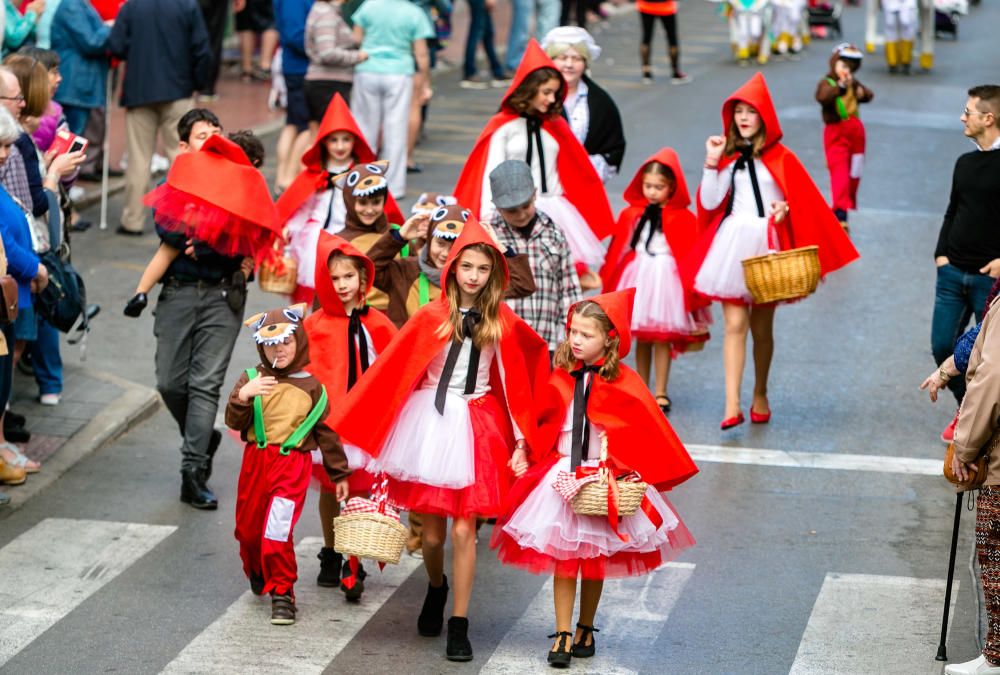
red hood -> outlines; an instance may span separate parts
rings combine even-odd
[[[321,230],[318,240],[314,282],[321,306],[328,315],[335,316],[346,316],[343,304],[334,289],[328,270],[328,261],[333,253],[339,251],[344,254],[359,259],[362,263],[366,272],[366,278],[364,296],[372,289],[375,273],[374,265],[371,260],[349,242],[340,237]]]
[[[619,337],[619,358],[624,359],[631,349],[631,333],[630,329],[635,292],[635,288],[628,288],[618,291],[605,293],[588,298],[579,302],[593,301],[601,307],[610,320]],[[568,313],[566,326],[568,334],[575,307],[580,303],[574,303]]]
[[[166,183],[171,187],[205,201],[229,213],[280,235],[281,229],[276,208],[263,175],[251,164],[244,151],[236,144],[220,135],[213,135],[208,139],[199,151],[184,153],[177,156],[167,176]]]
[[[449,253],[441,274],[442,290],[446,289],[446,282],[452,264],[466,247],[477,244],[485,244],[498,251],[504,274],[504,289],[509,285],[509,269],[505,257],[491,237],[473,215],[469,215],[465,223],[462,231]],[[442,292],[437,301],[448,304],[447,293]]]
[[[691,203],[691,199],[685,178],[676,152],[671,148],[662,148],[658,152],[646,159],[637,171],[624,193],[625,200],[632,206],[643,207],[648,203],[642,192],[642,179],[645,168],[654,161],[664,165],[672,170],[676,179],[676,188],[673,194],[664,207],[671,209],[687,209]]]
[[[518,114],[520,114],[508,106],[507,101],[530,73],[542,68],[549,68],[554,70],[561,80],[561,87],[560,91],[564,100],[567,90],[567,84],[558,68],[535,39],[530,39],[524,54],[510,85],[501,102],[501,109]]]
[[[329,135],[338,131],[345,131],[351,133],[355,138],[353,153],[355,163],[368,163],[376,161],[376,156],[369,146],[350,111],[349,107],[340,94],[336,93],[331,100],[322,119],[314,142],[302,156],[302,164],[314,170],[326,170],[321,161],[322,155],[321,149],[324,139]]]
[[[780,141],[783,135],[773,103],[763,73],[757,72],[743,85],[727,98],[722,107],[723,135],[727,134],[733,119],[734,109],[737,102],[746,102],[755,108],[759,114],[764,125],[766,135],[764,149],[772,146]]]

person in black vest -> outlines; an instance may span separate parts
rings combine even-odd
[[[937,273],[935,299],[931,331],[932,354],[939,366],[953,353],[956,341],[974,313],[977,322],[982,320],[986,298],[996,278],[1000,277],[1000,191],[996,190],[1000,182],[1000,85],[981,85],[969,89],[964,111],[960,119],[964,125],[964,134],[975,143],[976,149],[959,157],[955,165],[949,203],[945,215],[934,254]],[[947,384],[960,405],[965,392],[964,378],[953,378]],[[957,414],[942,434],[942,441],[952,442]]]
[[[601,49],[585,29],[574,26],[560,26],[548,32],[543,39],[542,47],[553,60],[566,81],[568,90],[563,106],[563,113],[570,125],[574,134],[583,145],[601,179],[605,183],[618,172],[623,159],[626,145],[621,118],[618,108],[609,94],[590,79],[585,73],[590,64],[600,56]]]

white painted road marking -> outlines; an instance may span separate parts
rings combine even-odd
[[[690,444],[686,446],[692,458],[698,461],[831,470],[846,470],[936,476],[942,476],[943,459],[929,459],[906,457],[832,453],[825,452],[819,453],[711,445]]]
[[[255,596],[248,590],[221,616],[187,645],[165,669],[163,673],[237,673],[244,675],[255,673],[294,673],[298,675],[321,673],[396,590],[423,561],[404,555],[398,565],[387,565],[382,573],[374,562],[366,561],[367,578],[363,598],[359,604],[349,604],[339,590],[319,587],[310,577],[316,564],[316,553],[324,543],[320,537],[306,537],[295,548],[300,577],[296,590],[297,618],[294,626],[274,626],[270,624],[270,598]]]
[[[826,576],[803,635],[790,675],[824,675],[870,673],[882,675],[941,675],[942,664],[934,660],[939,637],[945,580],[906,577],[831,573]],[[959,581],[955,580],[952,594],[952,609],[958,593]]]
[[[607,626],[609,630],[597,634],[597,651],[593,658],[574,660],[572,670],[576,673],[620,674],[637,672],[641,664],[624,662],[630,654],[644,653],[664,628],[670,613],[695,569],[695,565],[688,563],[670,563],[652,574],[639,578],[607,580],[605,584],[597,616],[597,627]],[[546,652],[552,644],[545,636],[554,632],[553,584],[550,577],[522,615],[507,633],[482,669],[479,675],[516,675],[547,670]]]
[[[0,667],[31,642],[174,532],[177,527],[120,522],[50,518],[42,521],[0,549],[0,640]]]

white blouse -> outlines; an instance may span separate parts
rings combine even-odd
[[[511,159],[526,160],[528,146],[527,119],[519,117],[501,126],[491,137],[483,179],[480,209],[480,220],[489,221],[495,213],[489,176],[491,171],[504,161]],[[557,169],[559,145],[554,137],[542,128],[541,135],[544,154],[546,185],[547,191],[542,194],[541,168],[537,148],[534,148],[531,165],[532,174],[539,196],[558,196],[564,194]]]
[[[557,450],[561,456],[570,456],[572,448],[572,436],[574,404],[571,398],[564,420],[559,438]],[[600,436],[602,428],[588,421],[589,430],[588,445],[583,460],[600,460],[601,441]],[[588,373],[586,377],[588,382],[595,375]]]
[[[727,197],[736,162],[721,170],[705,168],[702,175],[700,198],[702,206],[709,210],[719,207]],[[731,216],[757,217],[758,214],[748,167],[736,173],[733,185],[735,194]],[[760,159],[753,159],[754,165],[763,204],[765,217],[769,214],[771,202],[783,201],[786,197],[770,172]]]

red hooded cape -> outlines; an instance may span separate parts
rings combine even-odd
[[[745,102],[754,107],[760,115],[766,134],[765,145],[760,158],[782,190],[789,205],[789,212],[785,219],[777,228],[781,250],[817,244],[822,276],[832,272],[852,262],[860,256],[804,167],[795,155],[781,143],[782,131],[763,75],[759,72],[724,101],[722,109],[723,135],[727,134],[732,122],[736,103]],[[707,254],[714,236],[723,217],[728,198],[724,198],[718,207],[712,210],[705,209],[701,203],[699,189],[698,210],[698,222],[701,233],[689,256],[680,265],[681,273],[687,287],[693,287],[694,280]],[[722,158],[718,168],[723,169],[736,159],[735,155]]]
[[[429,364],[448,344],[449,339],[440,336],[437,329],[449,318],[449,303],[444,292],[438,299],[427,304],[411,317],[386,350],[351,391],[343,406],[331,411],[330,424],[347,441],[377,457],[382,446],[407,398],[423,379]],[[530,445],[537,427],[531,405],[535,394],[541,390],[549,371],[549,356],[547,344],[507,306],[501,303],[499,316],[504,330],[498,346],[507,365],[502,383],[496,361],[491,378],[491,393],[505,399],[516,423]],[[470,219],[453,246],[442,272],[442,279],[447,279],[452,265],[465,247],[481,243],[496,248],[492,239],[478,222]],[[496,457],[497,465],[503,474],[506,470],[506,458]],[[507,279],[507,263],[502,260],[503,271]]]
[[[353,153],[354,163],[368,163],[376,161],[376,156],[368,144],[343,98],[337,93],[332,98],[321,121],[314,143],[304,153],[301,160],[305,167],[278,199],[277,206],[280,221],[283,225],[314,193],[326,189],[327,183],[327,172],[322,160],[322,148],[325,138],[334,132],[343,131],[351,133],[355,138]],[[390,223],[402,224],[404,219],[398,206],[390,193],[387,197],[385,212]]]
[[[611,382],[597,376],[592,382],[586,413],[591,422],[603,428],[607,436],[608,461],[622,471],[636,471],[646,481],[661,491],[668,490],[692,477],[698,470],[685,448],[655,402],[646,385],[637,374],[621,362],[619,376]],[[545,471],[531,472],[540,478],[559,457],[557,450],[558,440],[573,395],[575,380],[567,371],[558,368],[553,370],[547,386],[538,402],[538,445],[531,448],[534,461],[546,465]],[[619,334],[619,357],[623,360],[630,350],[631,340],[630,326],[634,289],[625,289],[588,298],[601,306]],[[515,491],[526,496],[535,485],[523,486],[517,485]],[[567,331],[573,314],[572,307],[567,322]]]
[[[585,150],[573,134],[568,122],[561,116],[544,118],[541,127],[555,138],[560,148],[557,159],[557,169],[566,199],[575,206],[598,238],[602,239],[612,233],[613,217],[604,187]],[[453,193],[458,203],[472,206],[478,218],[482,195],[482,183],[485,174],[493,168],[486,166],[491,138],[499,128],[521,115],[507,104],[510,97],[530,73],[541,68],[547,67],[559,72],[557,67],[533,38],[528,45],[510,86],[505,94],[499,111],[490,119],[477,140],[458,179]],[[563,81],[562,92],[565,97],[566,85]]]
[[[620,214],[613,238],[600,273],[604,289],[610,291],[616,289],[622,273],[635,256],[635,251],[629,247],[636,227],[648,203],[642,192],[642,183],[645,168],[654,161],[664,165],[672,170],[676,179],[676,189],[662,209],[663,231],[675,259],[679,264],[689,253],[697,240],[698,232],[696,219],[689,209],[691,201],[685,178],[676,152],[670,148],[662,148],[640,166],[624,193],[624,198],[629,205]],[[688,309],[699,306],[689,291],[685,299]]]
[[[168,173],[166,181],[144,197],[144,203],[156,210],[156,222],[170,230],[182,232],[207,244],[221,254],[232,256],[241,255],[259,257],[273,256],[273,244],[281,232],[276,209],[264,177],[250,162],[242,148],[220,135],[210,136],[200,151],[184,153],[176,158]]]

